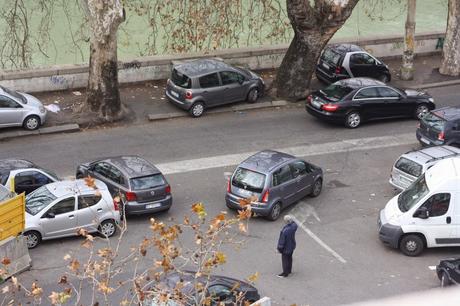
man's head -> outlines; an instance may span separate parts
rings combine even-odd
[[[285,215],[284,218],[284,220],[286,224],[290,224],[290,223],[294,222],[294,221],[291,215]]]

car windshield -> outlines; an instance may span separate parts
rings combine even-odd
[[[0,87],[3,91],[17,99],[19,99],[22,103],[27,104],[27,100],[22,94],[18,92],[7,88],[2,86],[0,86]]]
[[[264,187],[266,175],[240,167],[236,170],[232,180],[232,185],[247,190],[258,193],[261,193]]]
[[[146,176],[134,178],[130,179],[131,186],[132,190],[139,190],[148,189],[163,185],[165,184],[165,181],[163,175],[159,173],[160,174],[157,174]]]
[[[417,180],[398,196],[398,207],[402,212],[406,212],[412,208],[416,204],[426,195],[429,193],[429,189],[426,183],[425,174],[422,174]]]
[[[175,69],[173,69],[172,72],[171,77],[171,81],[176,85],[183,88],[191,88],[191,81],[189,77],[187,75],[183,74]]]
[[[337,65],[340,59],[341,55],[338,53],[337,53],[331,49],[326,49],[323,53],[321,58],[325,61]]]
[[[31,193],[26,197],[26,203],[25,208],[26,212],[32,215],[35,215],[46,207],[53,201],[57,198],[50,192],[46,186],[42,186]]]
[[[233,67],[237,70],[243,74],[248,77],[251,77],[251,73],[247,70],[241,67]]]
[[[421,175],[422,171],[422,165],[419,164],[413,161],[403,157],[396,162],[395,167],[397,169],[410,175],[415,177],[419,177]]]
[[[335,100],[339,100],[341,99],[352,91],[353,89],[349,87],[345,86],[341,84],[335,83],[330,85],[324,89],[320,90],[320,92],[328,98],[334,99]]]
[[[422,120],[426,126],[430,126],[429,127],[437,132],[442,132],[444,129],[445,123],[446,121],[442,118],[435,115],[434,113],[430,112],[424,116]]]

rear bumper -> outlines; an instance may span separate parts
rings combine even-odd
[[[391,185],[395,188],[400,191],[402,191],[408,187],[409,186],[403,186],[400,182],[395,180],[392,178],[390,178],[389,181],[390,185]]]
[[[310,114],[320,119],[330,121],[343,123],[345,119],[344,115],[320,110],[313,107],[309,104],[307,102],[306,107],[306,111]]]
[[[420,128],[419,127],[416,131],[416,137],[422,146],[434,146],[443,145],[444,143],[445,142],[440,140],[434,139],[432,139],[428,137],[421,132]]]
[[[188,111],[191,107],[193,103],[188,101],[181,101],[172,96],[168,91],[167,89],[165,92],[166,98],[167,96],[168,101],[182,109]]]
[[[317,78],[326,83],[330,84],[340,80],[348,78],[348,76],[342,75],[332,74],[332,75],[327,73],[317,66],[315,72]]]
[[[128,202],[125,206],[125,211],[126,215],[140,214],[151,213],[168,210],[171,207],[172,203],[172,197],[173,196],[169,195],[163,199],[156,201],[139,203],[137,202]],[[148,208],[147,209],[147,205],[152,205],[155,207]]]
[[[239,201],[243,199],[243,198],[227,193],[225,197],[226,204],[228,208],[236,210],[240,210],[244,208],[239,204]],[[266,203],[268,204],[251,204],[251,210],[256,214],[262,216],[267,216],[270,214],[271,208],[271,203]]]

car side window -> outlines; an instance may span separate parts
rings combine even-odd
[[[45,216],[49,213],[53,213],[55,215],[63,214],[71,212],[75,210],[75,198],[73,197],[69,197],[58,202],[52,207],[50,208],[44,216]]]
[[[82,209],[90,207],[97,204],[101,200],[102,196],[100,195],[80,195],[82,196],[78,196],[78,209]]]
[[[220,303],[230,303],[234,301],[235,297],[230,288],[224,285],[214,285],[209,287],[208,289],[208,293],[211,299],[212,300],[211,305],[220,305]]]
[[[9,98],[5,96],[0,95],[0,108],[20,108],[21,106],[16,102]]]
[[[433,195],[427,200],[425,202],[421,207],[426,207],[429,212],[429,216],[432,217],[442,216],[442,215],[446,214],[449,208],[450,200],[450,194],[448,193],[438,193],[440,194],[435,194]]]
[[[109,174],[108,175],[110,165],[104,162],[98,162],[100,163],[96,163],[93,168],[93,171],[103,176],[108,178]]]
[[[220,86],[220,83],[219,78],[217,73],[213,73],[200,77],[199,79],[200,87],[203,88],[208,88]]]
[[[222,82],[223,85],[227,85],[237,83],[242,83],[244,80],[244,76],[236,72],[228,71],[221,71],[220,74]]]
[[[306,163],[303,161],[296,161],[290,164],[293,177],[294,178],[309,173],[308,169],[309,170],[310,170]]]
[[[399,98],[400,96],[400,94],[394,90],[388,87],[377,87],[378,92],[380,97],[389,98]]]
[[[122,172],[115,167],[110,165],[108,165],[107,172],[107,177],[113,181],[114,182],[122,185],[124,184],[124,180]]]
[[[292,175],[291,170],[289,165],[285,165],[273,173],[273,186],[276,186],[284,183],[292,179]]]
[[[363,65],[371,65],[375,64],[375,60],[372,57],[365,53],[357,53],[351,55],[350,60],[352,64]]]
[[[15,187],[21,186],[38,185],[44,185],[52,182],[52,180],[43,174],[37,171],[25,171],[15,175]]]
[[[380,97],[375,87],[369,87],[371,88],[366,88],[362,89],[355,95],[354,99],[365,99],[374,98],[378,98]]]

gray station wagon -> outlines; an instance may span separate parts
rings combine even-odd
[[[123,208],[126,215],[135,214],[151,213],[169,210],[172,204],[171,188],[166,179],[163,175],[156,167],[146,160],[137,156],[119,156],[109,158],[101,159],[78,166],[76,174],[76,178],[82,178],[89,175],[106,183],[112,196],[122,195],[125,199],[125,203]]]
[[[213,59],[199,59],[175,65],[172,70],[171,77],[167,82],[165,94],[169,101],[179,107],[190,112],[193,117],[200,117],[204,112],[206,108],[247,100],[248,102],[253,103],[264,93],[264,82],[260,76],[248,70],[228,65],[222,61]]]
[[[225,198],[227,206],[232,209],[241,209],[240,200],[256,196],[257,200],[251,203],[251,207],[253,212],[258,215],[264,216],[271,220],[276,220],[283,209],[309,195],[315,197],[319,195],[322,189],[323,175],[322,169],[312,164],[288,154],[269,150],[264,150],[250,157],[241,163],[236,169],[228,182],[226,197]]]

